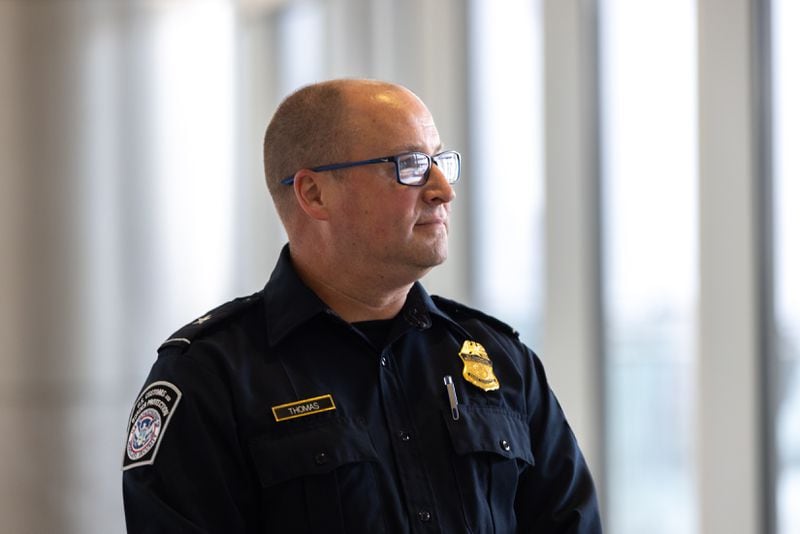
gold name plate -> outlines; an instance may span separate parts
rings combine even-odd
[[[272,407],[272,411],[276,421],[278,422],[315,414],[336,409],[334,402],[331,395],[325,395],[314,397]]]

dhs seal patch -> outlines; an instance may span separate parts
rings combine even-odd
[[[142,465],[153,464],[162,438],[172,416],[180,400],[182,393],[174,384],[166,381],[157,381],[147,386],[136,401],[129,420],[128,435],[123,463],[123,470]]]

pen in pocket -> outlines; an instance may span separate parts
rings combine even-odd
[[[452,415],[454,421],[459,419],[458,401],[455,389],[451,375],[446,375],[443,380],[446,388]]]

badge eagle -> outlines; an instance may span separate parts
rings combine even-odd
[[[459,357],[464,361],[463,376],[468,382],[485,391],[491,391],[499,389],[500,385],[493,371],[493,365],[486,351],[482,345],[474,341],[466,340],[463,344],[459,353]]]

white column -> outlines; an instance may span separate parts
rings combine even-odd
[[[544,343],[543,355],[550,379],[582,448],[599,488],[603,489],[603,384],[602,347],[600,325],[600,278],[597,137],[595,21],[594,3],[577,0],[544,0],[545,127],[545,209],[546,213]]]
[[[761,459],[765,440],[761,433],[760,358],[764,357],[759,348],[759,278],[760,260],[757,224],[759,220],[756,124],[754,82],[752,4],[747,0],[698,0],[699,69],[700,289],[698,356],[698,449],[700,533],[755,534],[763,532]]]

